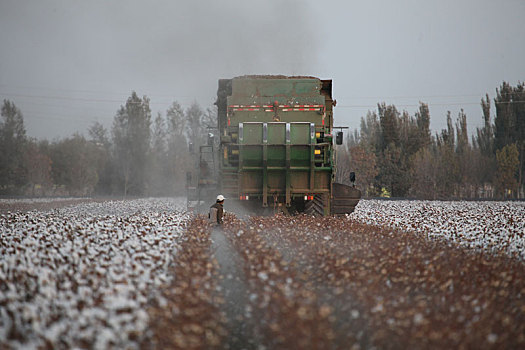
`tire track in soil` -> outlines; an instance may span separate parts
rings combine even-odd
[[[337,296],[330,305],[335,309],[356,306],[353,310],[365,337],[359,337],[359,328],[354,328],[361,348],[376,347],[390,349],[421,348],[439,349],[448,348],[523,348],[525,341],[525,278],[525,264],[501,255],[490,255],[469,251],[439,240],[432,240],[422,236],[380,227],[366,225],[335,218],[289,217],[277,216],[270,218],[252,218],[251,225],[260,227],[262,234],[272,247],[284,251],[291,260],[302,262],[301,266],[307,270],[305,277],[314,281],[317,286],[325,286]],[[347,319],[339,319],[337,310],[335,325],[342,323],[353,328]],[[319,288],[320,298],[328,292]],[[336,343],[340,339],[336,328]]]
[[[334,333],[334,340],[332,346],[335,349],[341,349],[360,348],[364,349],[371,348],[370,337],[367,322],[359,318],[363,313],[362,307],[352,295],[348,287],[341,283],[334,283],[323,276],[331,273],[321,269],[322,263],[318,263],[316,253],[311,247],[300,247],[285,240],[277,238],[277,232],[273,231],[263,237],[268,243],[268,244],[281,252],[285,260],[291,264],[296,270],[300,271],[299,276],[305,284],[310,283],[312,289],[322,303],[331,307],[333,311],[332,316],[332,326]]]
[[[226,318],[225,326],[228,333],[227,339],[223,345],[225,349],[257,349],[257,345],[261,342],[255,331],[253,320],[250,313],[248,290],[245,275],[242,268],[243,264],[242,259],[235,249],[233,248],[220,227],[214,227],[211,234],[213,255],[214,259],[218,262],[219,270],[219,281],[220,291],[224,299],[221,309]]]
[[[168,305],[156,309],[157,313],[149,313],[157,321],[152,344],[159,348],[277,349],[444,348],[522,348],[525,343],[525,278],[525,264],[507,258],[473,253],[425,237],[335,218],[287,217],[277,215],[269,218],[253,217],[244,222],[226,214],[223,233],[213,232],[203,218],[196,219],[189,229],[186,239],[177,255],[174,284],[165,292]]]
[[[227,337],[227,332],[224,325],[225,321],[220,309],[223,302],[221,296],[217,295],[218,267],[216,262],[212,257],[210,228],[207,220],[202,216],[197,216],[188,226],[184,239],[174,259],[174,279],[171,285],[161,291],[165,301],[162,305],[153,305],[148,311],[150,318],[150,327],[149,336],[141,343],[141,348],[148,349],[223,349],[222,344]]]
[[[334,337],[331,321],[332,310],[329,306],[322,304],[308,283],[304,283],[295,269],[283,259],[282,255],[277,250],[270,247],[261,237],[261,229],[241,221],[231,216],[227,216],[224,225],[224,233],[234,248],[242,258],[242,266],[246,278],[249,295],[249,306],[251,310],[251,317],[255,323],[255,333],[261,336],[257,340],[259,348],[278,349],[331,349]]]
[[[347,286],[339,280],[335,283],[325,276],[331,273],[322,269],[323,263],[319,260],[320,254],[317,244],[313,245],[307,240],[297,240],[295,236],[283,237],[280,228],[267,229],[262,237],[269,246],[279,251],[283,257],[298,273],[299,278],[315,292],[320,302],[325,305],[329,305],[332,309],[331,322],[334,334],[334,338],[330,348],[335,349],[363,349],[374,348],[370,342],[370,335],[367,322],[360,318],[363,313],[362,307],[352,295]],[[253,217],[250,225],[268,227],[267,218]]]

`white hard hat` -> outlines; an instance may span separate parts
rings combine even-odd
[[[222,195],[218,195],[217,197],[217,201],[224,201],[225,197]]]

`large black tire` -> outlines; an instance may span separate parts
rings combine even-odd
[[[315,195],[313,200],[307,201],[305,203],[305,211],[304,211],[307,215],[320,216],[324,216],[324,196],[322,195]]]

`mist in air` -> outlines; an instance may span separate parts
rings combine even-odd
[[[24,114],[29,135],[41,138],[66,137],[77,131],[84,132],[95,120],[109,126],[116,112],[133,90],[150,97],[153,112],[164,111],[175,100],[186,106],[195,101],[206,107],[214,103],[218,79],[247,74],[311,74],[317,62],[316,50],[318,34],[309,5],[299,1],[227,1],[158,1],[151,3],[136,1],[95,1],[74,3],[59,1],[31,2],[6,1],[0,4],[0,40],[3,48],[0,57],[0,96],[14,101]]]

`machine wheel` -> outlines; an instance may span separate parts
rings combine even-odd
[[[322,216],[324,215],[324,200],[323,195],[315,195],[313,200],[307,201],[305,203],[305,209],[304,211],[307,215]]]

